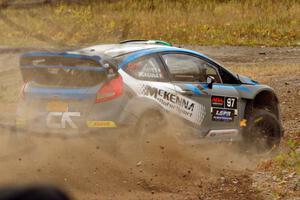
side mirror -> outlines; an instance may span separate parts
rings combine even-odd
[[[208,76],[207,79],[207,85],[209,89],[212,89],[213,85],[215,82],[215,78],[212,76]]]

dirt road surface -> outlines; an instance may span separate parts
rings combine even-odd
[[[31,49],[13,49],[0,47],[0,120],[1,124],[0,145],[0,185],[43,183],[49,183],[59,186],[69,193],[74,199],[87,200],[110,199],[160,199],[164,200],[175,199],[267,199],[266,194],[256,187],[253,175],[257,170],[257,164],[268,158],[272,155],[258,156],[252,156],[241,154],[235,145],[227,144],[218,144],[188,147],[177,145],[167,140],[154,141],[151,145],[151,151],[142,153],[138,151],[134,144],[126,140],[116,142],[116,136],[94,135],[80,138],[44,137],[33,135],[12,136],[13,129],[9,128],[13,122],[19,92],[22,82],[18,66],[18,58],[21,53]],[[233,47],[204,47],[186,46],[204,53],[220,61],[234,70],[244,72],[244,75],[251,75],[258,80],[274,87],[281,101],[282,117],[285,130],[285,141],[291,137],[299,139],[300,127],[300,47],[267,48]]]

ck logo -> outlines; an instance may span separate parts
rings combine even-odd
[[[49,112],[49,114],[47,116],[46,122],[48,127],[51,128],[66,128],[67,124],[73,129],[78,128],[74,122],[73,122],[71,117],[80,117],[80,112]]]

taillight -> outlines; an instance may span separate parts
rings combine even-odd
[[[96,103],[99,103],[108,101],[116,98],[122,95],[123,87],[123,81],[121,76],[119,74],[119,76],[111,80],[103,85],[97,92],[96,99]]]
[[[21,86],[20,96],[23,100],[25,97],[25,91],[27,84],[28,83],[23,83],[22,88]]]

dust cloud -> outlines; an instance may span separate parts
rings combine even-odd
[[[86,199],[114,197],[125,195],[130,199],[134,197],[144,197],[156,193],[165,194],[166,199],[169,194],[184,195],[181,191],[187,191],[189,187],[200,187],[204,180],[214,182],[221,176],[241,170],[254,168],[256,162],[247,156],[240,153],[237,146],[233,144],[210,144],[198,146],[180,144],[168,136],[156,134],[156,137],[141,144],[137,138],[119,136],[126,133],[115,133],[110,135],[94,134],[71,138],[65,137],[38,136],[30,133],[22,134],[2,129],[1,140],[0,167],[1,179],[0,184],[17,184],[48,183],[62,187],[78,199]]]

